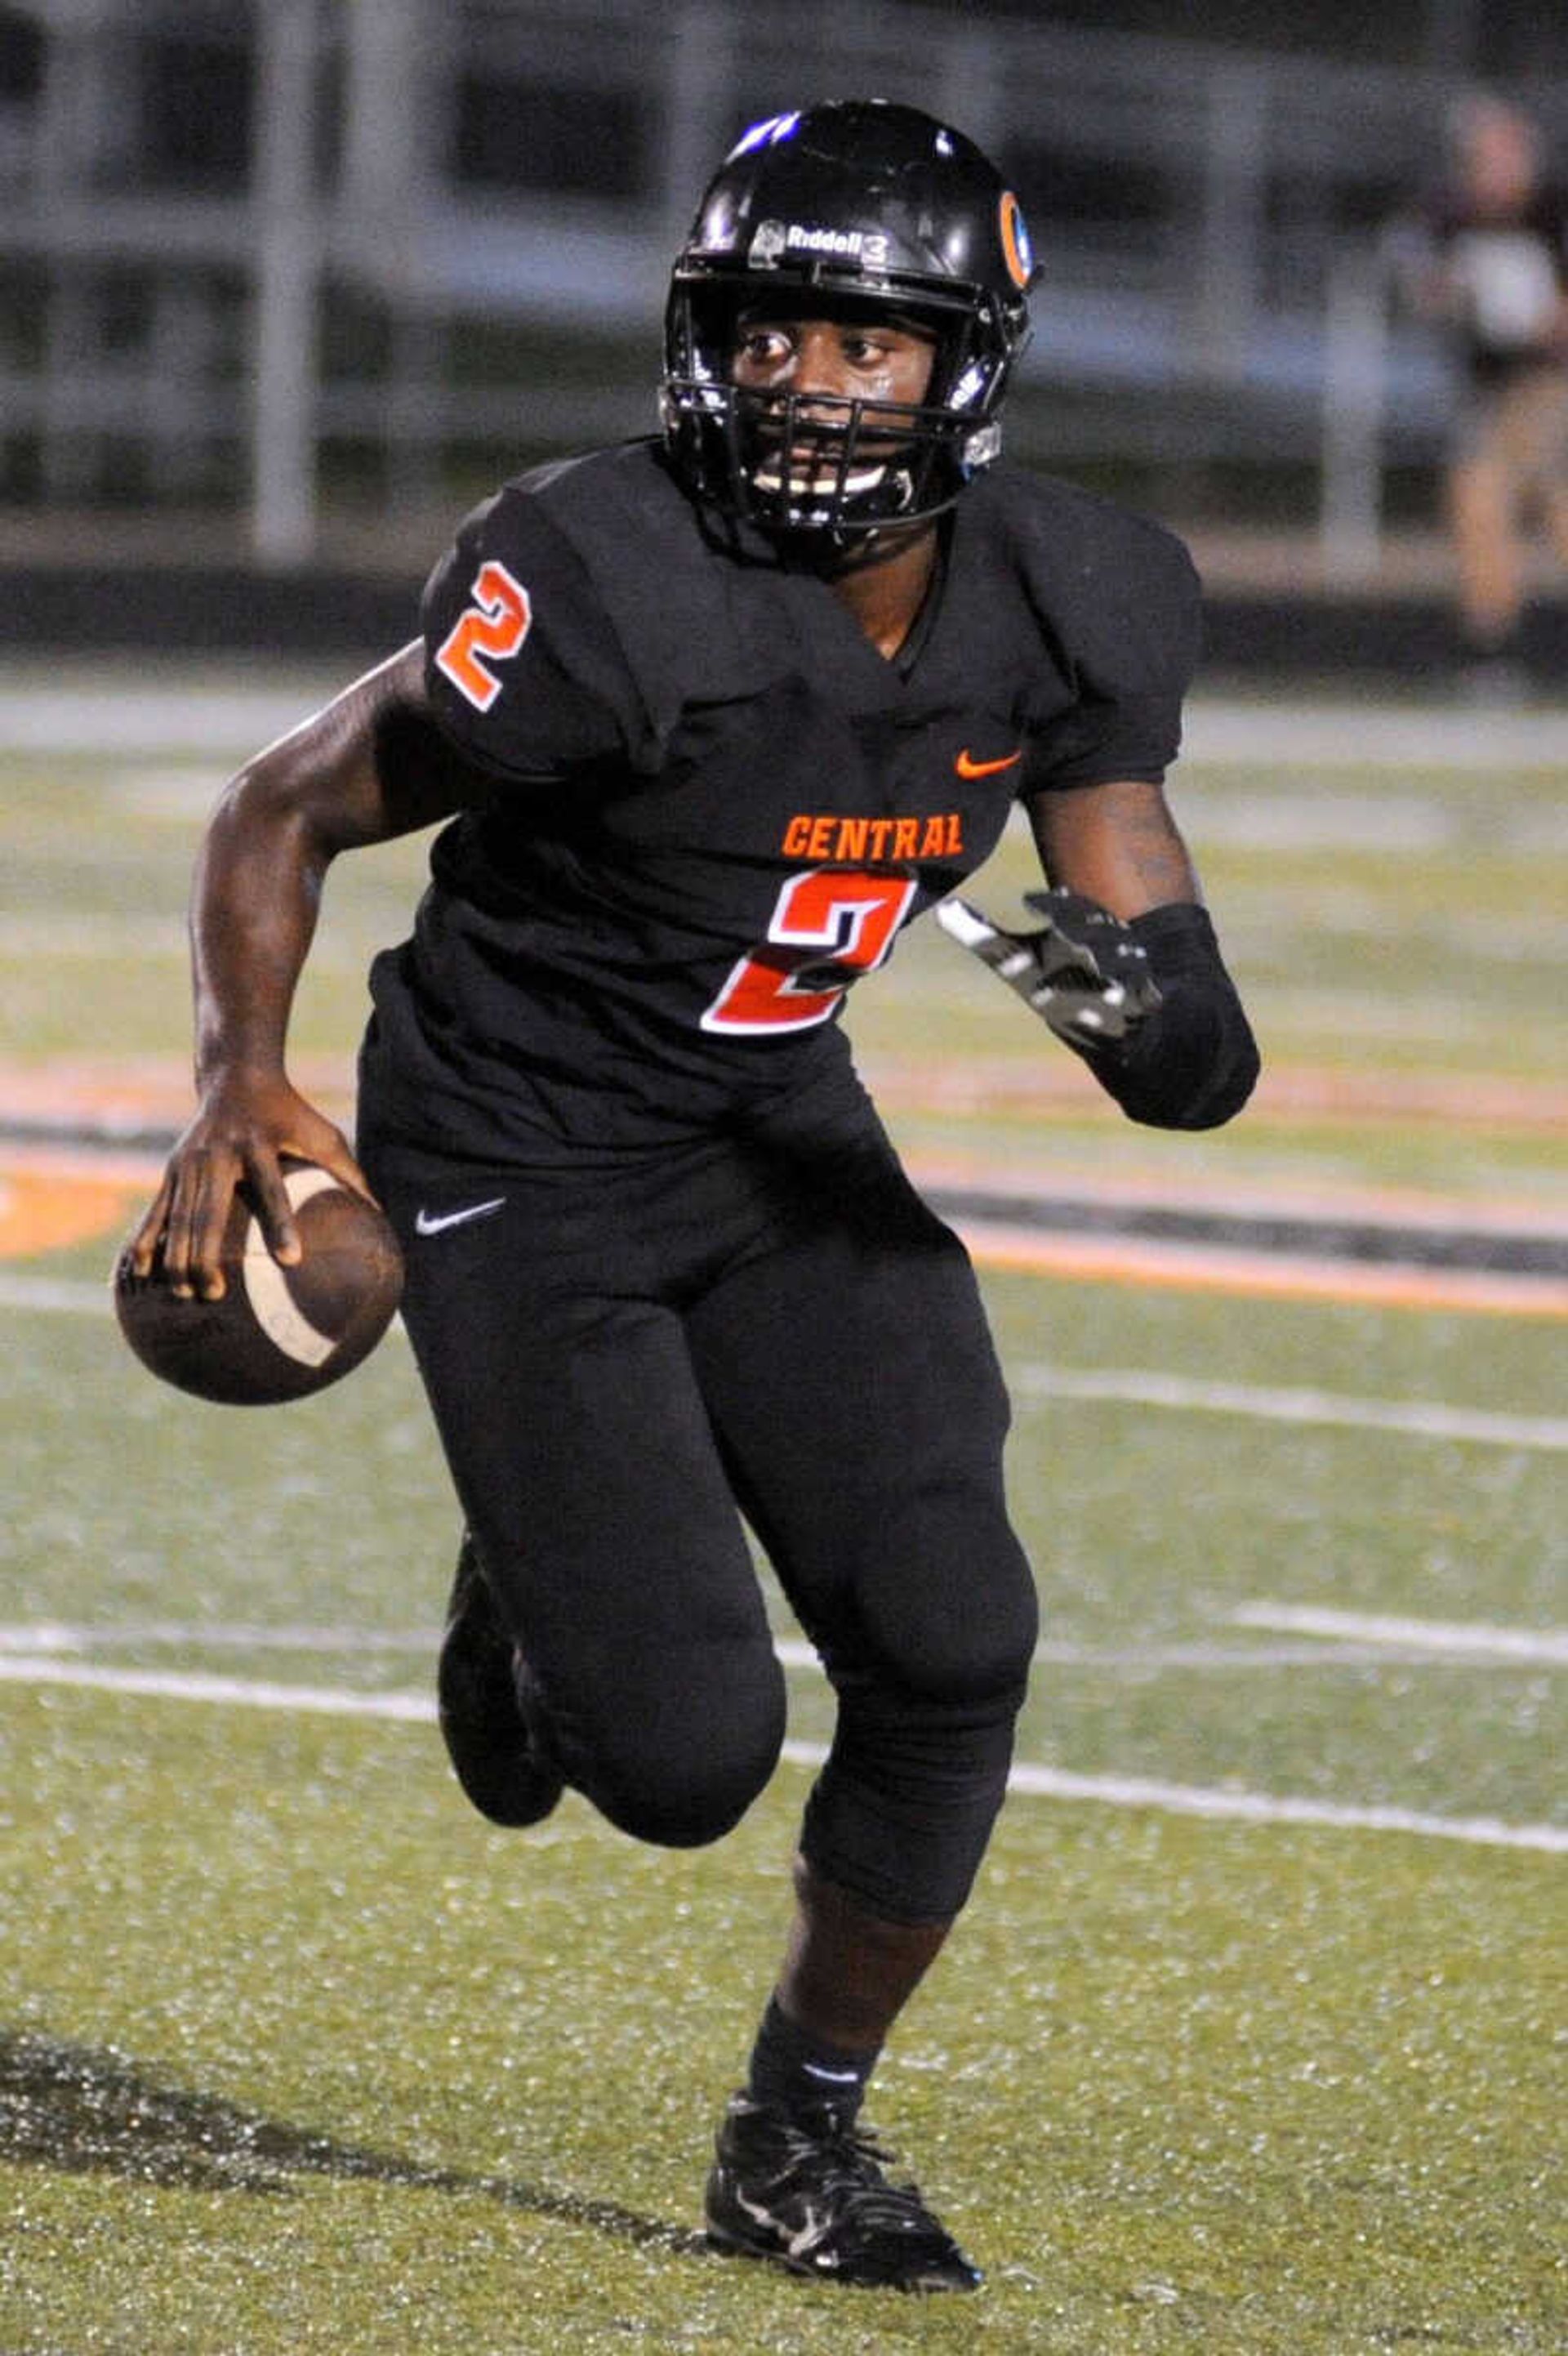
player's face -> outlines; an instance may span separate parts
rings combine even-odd
[[[852,475],[845,489],[868,488],[878,480],[903,438],[901,411],[920,405],[930,390],[936,339],[915,324],[884,316],[781,316],[743,311],[737,322],[730,371],[738,390],[766,397],[794,396],[794,434],[789,447],[790,489],[802,496],[828,490],[837,479],[838,455],[833,444],[841,439],[852,412],[844,404],[859,403],[856,455],[865,478]],[[784,470],[777,455],[758,480],[761,487],[778,488]]]
[[[883,318],[773,317],[741,314],[731,366],[734,382],[741,388],[902,405],[919,405],[929,388],[935,347],[935,337],[910,323]]]

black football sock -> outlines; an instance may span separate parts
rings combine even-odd
[[[775,1997],[770,1999],[752,2054],[747,2090],[752,2100],[797,2118],[828,2106],[844,2126],[854,2121],[880,2048],[856,2053],[817,2039],[785,2015]]]

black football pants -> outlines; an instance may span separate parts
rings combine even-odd
[[[1001,1460],[1008,1410],[967,1255],[912,1188],[847,1064],[744,1130],[605,1167],[478,1164],[377,1134],[374,1105],[361,1104],[361,1155],[408,1254],[404,1314],[461,1503],[487,1572],[547,1700],[568,1779],[626,1832],[656,1843],[694,1846],[727,1831],[770,1778],[784,1730],[784,1691],[741,1518],[750,1523],[832,1680],[838,1701],[835,1742],[808,1804],[802,1848],[816,1869],[885,1918],[945,1920],[964,1903],[999,1806],[1036,1631],[1034,1583],[1004,1508]]]

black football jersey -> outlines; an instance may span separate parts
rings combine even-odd
[[[463,1151],[541,1157],[593,1147],[617,1151],[704,1129],[807,1078],[831,1053],[847,988],[891,957],[898,932],[987,858],[1018,796],[1117,779],[1159,780],[1178,749],[1180,703],[1198,650],[1198,587],[1184,550],[1163,530],[1063,484],[998,467],[966,492],[945,524],[944,564],[909,645],[897,661],[880,656],[827,584],[745,536],[722,538],[683,493],[655,442],[637,442],[539,471],[505,487],[469,519],[431,578],[422,607],[429,690],[438,724],[476,776],[475,803],[440,834],[412,939],[376,961],[368,1065],[385,1108]]]

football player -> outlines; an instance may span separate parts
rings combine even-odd
[[[1026,334],[1033,261],[1017,198],[966,137],[908,107],[836,101],[749,130],[709,187],[669,285],[662,433],[510,482],[466,522],[428,584],[420,637],[240,773],[207,834],[193,895],[199,1100],[136,1247],[183,1289],[210,1293],[227,1203],[248,1178],[280,1260],[298,1254],[278,1157],[303,1154],[379,1194],[407,1251],[404,1312],[465,1524],[438,1675],[442,1726],[463,1789],[496,1822],[535,1823],[570,1785],[632,1837],[682,1847],[722,1836],[768,1783],[784,1730],[784,1690],[743,1525],[756,1533],[836,1691],[836,1734],[804,1813],[782,1968],[719,2135],[706,2199],[713,2243],[824,2279],[925,2290],[972,2288],[978,2270],[858,2122],[866,2083],[891,2026],[965,1906],[1002,1796],[1036,1634],[1035,1586],[1003,1498],[1004,1387],[965,1251],[911,1185],[858,1079],[838,1019],[848,989],[888,960],[901,928],[937,904],[1137,1120],[1199,1128],[1236,1112],[1257,1070],[1252,1038],[1162,790],[1200,626],[1192,567],[1166,532],[1072,488],[998,465],[1000,410]],[[357,1157],[285,1076],[285,1027],[328,864],[338,853],[443,819],[411,937],[376,959],[359,1087]],[[953,899],[1022,801],[1051,885],[1035,927],[1003,934]]]

